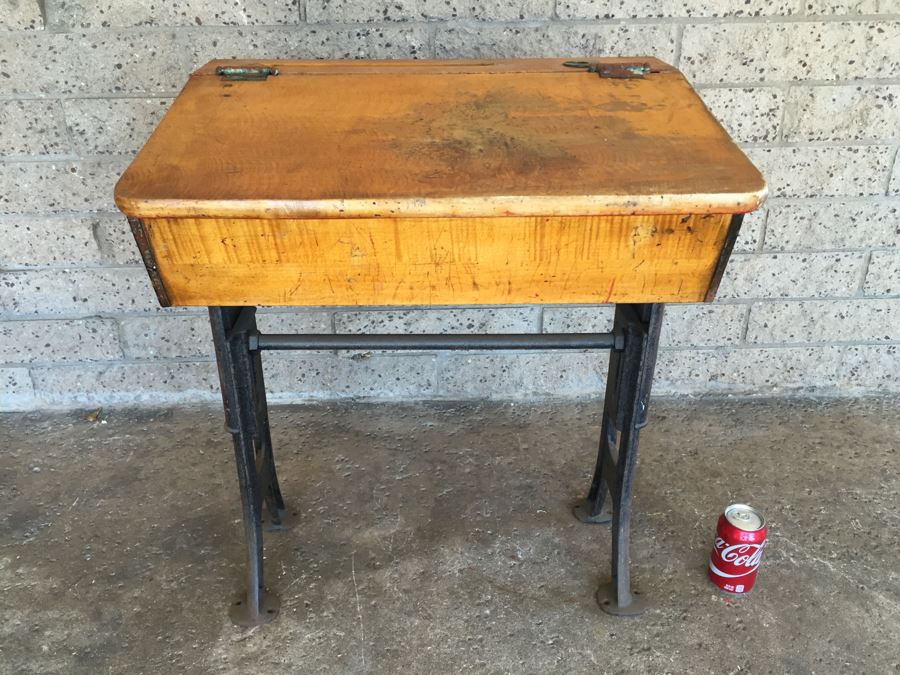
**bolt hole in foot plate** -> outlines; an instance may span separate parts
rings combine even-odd
[[[601,586],[596,593],[595,597],[600,609],[609,614],[614,616],[633,617],[638,616],[644,613],[648,606],[646,602],[637,591],[632,591],[632,599],[629,605],[621,607],[617,604],[613,585],[610,583]]]
[[[239,626],[250,627],[268,623],[274,620],[278,615],[280,608],[280,601],[277,595],[269,591],[265,591],[262,599],[261,606],[258,613],[251,612],[249,605],[247,605],[245,596],[232,603],[229,609],[229,615],[233,623]]]
[[[584,500],[573,506],[573,513],[580,522],[588,524],[607,524],[611,522],[612,518],[612,514],[604,510],[595,515],[591,515],[592,506],[588,500]]]

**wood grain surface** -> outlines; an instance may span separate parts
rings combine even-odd
[[[705,300],[714,269],[729,230],[730,215],[550,217],[306,219],[149,219],[143,223],[168,300],[175,305],[418,305],[641,302],[695,302]]]
[[[654,71],[641,79],[605,79],[592,72],[564,67],[561,59],[533,59],[516,61],[266,62],[281,72],[263,81],[228,82],[215,74],[215,65],[246,66],[260,62],[214,62],[196,72],[116,187],[116,203],[131,217],[318,218],[379,218],[738,213],[755,209],[767,192],[762,177],[721,128],[678,70],[650,58],[628,59],[592,59],[588,61],[649,63]]]

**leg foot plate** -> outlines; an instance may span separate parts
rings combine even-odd
[[[299,513],[289,508],[280,511],[279,517],[280,523],[273,523],[268,511],[264,511],[261,521],[263,530],[267,532],[284,532],[293,530],[299,521]]]
[[[607,524],[611,522],[612,518],[612,514],[606,511],[602,510],[599,514],[591,515],[592,510],[592,506],[588,500],[584,500],[573,506],[573,513],[577,519],[583,523],[590,524]]]
[[[600,586],[595,596],[600,609],[611,615],[618,616],[633,617],[642,614],[647,608],[647,604],[636,591],[632,591],[632,600],[629,605],[622,607],[617,604],[614,587],[611,583]]]
[[[274,620],[278,615],[280,608],[280,601],[277,595],[265,590],[259,612],[252,612],[250,607],[247,605],[246,596],[244,596],[232,603],[229,609],[229,615],[233,623],[239,626],[250,627],[265,624]]]

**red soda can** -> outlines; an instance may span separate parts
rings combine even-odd
[[[742,594],[750,591],[755,582],[767,538],[767,527],[762,514],[755,509],[745,504],[733,504],[726,507],[718,520],[714,546],[709,558],[708,576],[717,587],[726,592],[734,594]]]

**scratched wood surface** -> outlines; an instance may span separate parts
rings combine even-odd
[[[171,217],[287,218],[512,216],[741,213],[755,209],[767,192],[762,177],[726,134],[679,72],[657,60],[642,57],[626,60],[650,64],[654,72],[641,79],[602,79],[595,73],[564,67],[561,59],[495,61],[419,62],[264,62],[281,70],[279,75],[262,81],[228,82],[214,73],[216,65],[261,65],[257,62],[215,61],[195,73],[116,187],[116,202],[127,215],[144,218]],[[592,62],[621,62],[627,59],[587,59]]]
[[[711,214],[707,215],[552,217],[308,219],[147,219],[144,223],[169,302],[175,305],[409,305],[648,302],[688,302],[704,300],[727,235],[730,216]]]

